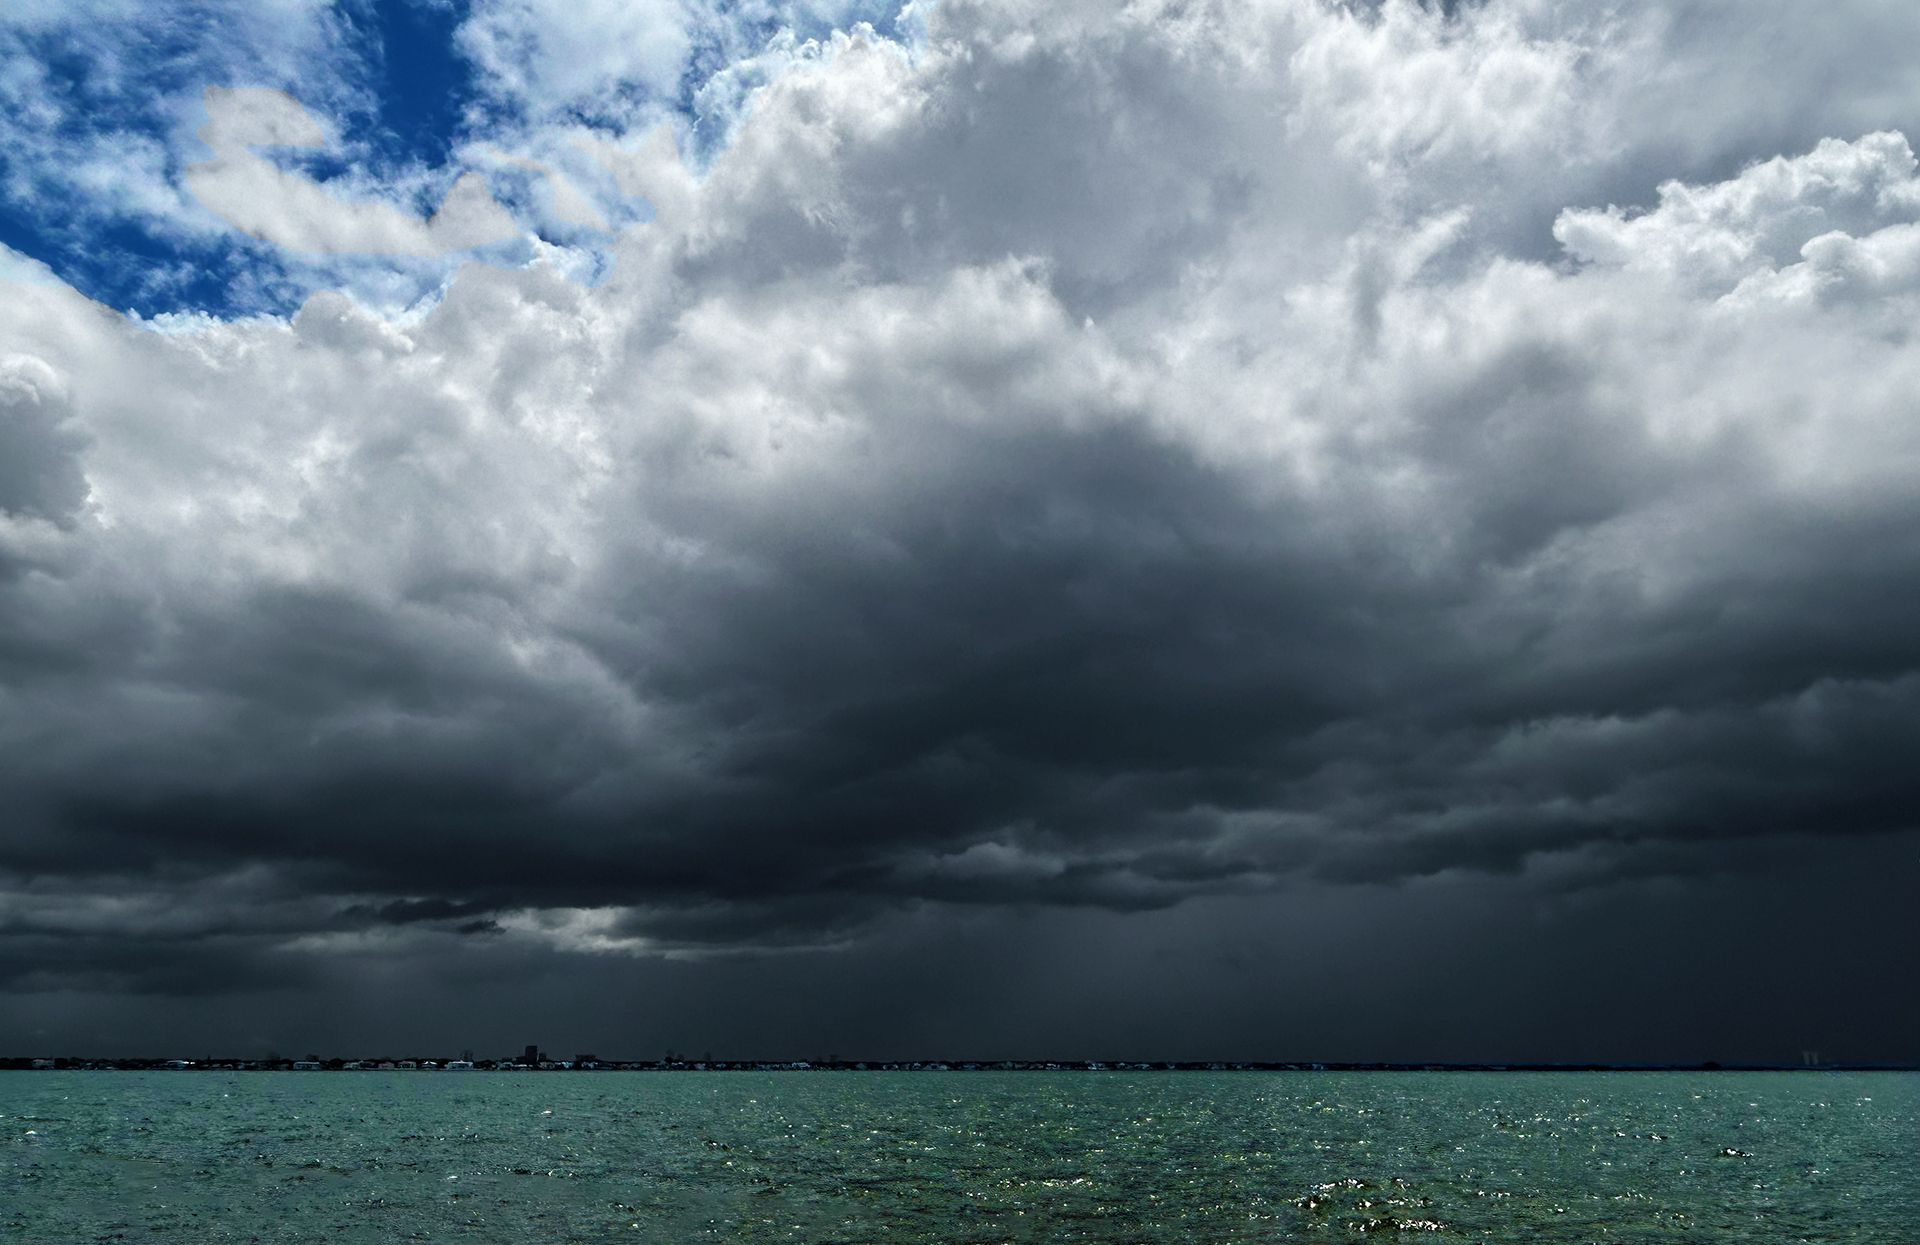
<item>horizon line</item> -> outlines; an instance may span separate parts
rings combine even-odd
[[[1539,1061],[1154,1060],[971,1060],[701,1059],[638,1060],[583,1058],[522,1063],[509,1059],[414,1057],[290,1057],[185,1059],[163,1056],[110,1056],[88,1057],[0,1056],[0,1071],[441,1071],[450,1070],[551,1072],[556,1071],[738,1072],[743,1071],[920,1071],[1297,1072],[1765,1071],[1920,1071],[1920,1063],[1887,1061]]]

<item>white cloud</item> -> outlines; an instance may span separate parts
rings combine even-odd
[[[501,159],[544,177],[549,182],[551,198],[551,211],[556,218],[566,223],[582,225],[605,232],[610,229],[607,222],[585,197],[560,173],[537,161],[495,152]]]
[[[0,246],[0,277],[14,284],[27,285],[65,285],[45,262],[4,246]]]
[[[1772,271],[1789,263],[1816,237],[1863,235],[1891,222],[1907,224],[1920,212],[1920,182],[1914,178],[1916,160],[1904,135],[1884,131],[1852,141],[1826,138],[1810,153],[1778,156],[1748,168],[1731,180],[1703,187],[1670,182],[1660,186],[1658,208],[1632,217],[1620,208],[1566,211],[1555,224],[1555,235],[1573,256],[1586,261],[1659,272],[1699,288],[1722,293],[1750,275]]]
[[[540,124],[577,112],[618,130],[645,128],[676,114],[685,93],[695,95],[695,123],[717,123],[708,138],[721,141],[738,117],[745,92],[776,75],[812,37],[882,18],[897,6],[881,0],[751,0],[747,3],[717,3],[712,0],[595,0],[564,4],[554,0],[481,0],[458,31],[461,48],[482,68],[485,91]]]
[[[1289,122],[1296,126],[1325,126],[1338,133],[1341,146],[1387,182],[1419,177],[1433,164],[1482,162],[1519,153],[1577,162],[1615,154],[1594,149],[1592,88],[1610,71],[1616,72],[1626,43],[1616,14],[1568,23],[1568,15],[1555,7],[1527,4],[1461,5],[1457,22],[1436,22],[1431,11],[1407,0],[1386,0],[1373,21],[1363,22],[1301,6],[1296,12],[1306,31],[1287,66],[1301,103]]]
[[[353,88],[343,83],[332,6],[311,0],[201,7],[190,12],[128,0],[77,4],[10,5],[0,19],[0,126],[9,154],[9,194],[19,204],[44,204],[49,212],[125,212],[169,236],[203,234],[212,223],[195,211],[172,179],[172,163],[194,151],[203,85],[265,80],[283,83],[325,111],[357,99]],[[159,65],[152,60],[155,48],[176,48],[174,56]],[[207,27],[220,30],[220,39],[204,40]],[[183,75],[189,82],[155,81]]]

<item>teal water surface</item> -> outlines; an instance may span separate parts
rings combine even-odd
[[[1355,1240],[1358,1233],[1518,1242],[1846,1242],[1850,1245],[1917,1245],[1920,1232],[1920,1075],[1897,1073],[1140,1073],[1090,1072],[486,1073],[0,1072],[6,1148],[0,1240],[187,1242],[836,1242],[1202,1242]]]

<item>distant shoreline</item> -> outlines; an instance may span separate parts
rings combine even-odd
[[[0,1059],[0,1071],[85,1071],[360,1072],[367,1071],[485,1073],[510,1072],[1102,1072],[1668,1072],[1917,1072],[1920,1063],[1538,1063],[1170,1061],[799,1061],[736,1060],[714,1061],[549,1061],[537,1065],[505,1061],[407,1060],[172,1059],[154,1058],[85,1059],[24,1057]]]

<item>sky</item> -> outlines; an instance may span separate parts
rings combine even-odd
[[[1920,1059],[1920,339],[1920,8],[1867,1],[943,0],[23,0],[0,23],[0,1053],[120,1055],[591,1052],[607,1057],[1731,1062]]]

